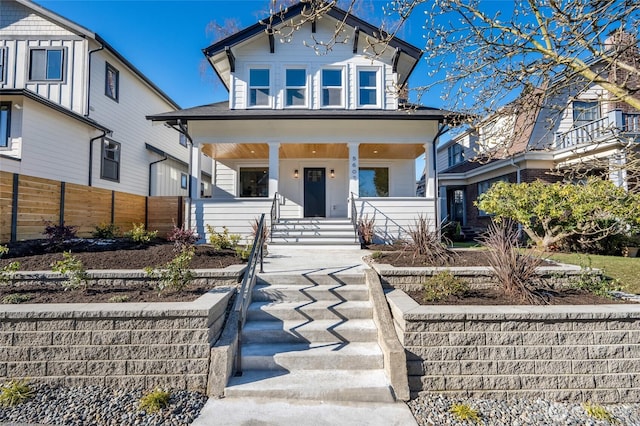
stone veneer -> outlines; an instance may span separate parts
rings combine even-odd
[[[157,386],[206,392],[209,375],[216,374],[215,366],[210,365],[210,349],[221,332],[227,307],[236,287],[217,287],[193,302],[159,303],[43,304],[0,305],[0,381],[16,378],[22,378],[70,386],[83,385],[103,385],[116,388],[132,388],[151,389]]]
[[[443,393],[462,397],[519,398],[533,398],[542,397],[554,400],[591,401],[602,403],[638,402],[640,398],[640,304],[549,306],[421,306],[400,290],[391,290],[387,295],[398,336],[406,351],[410,390],[413,398],[422,393]]]

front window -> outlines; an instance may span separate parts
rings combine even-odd
[[[249,106],[269,106],[270,88],[270,69],[250,69],[249,76]]]
[[[389,169],[380,167],[381,168],[368,167],[370,168],[359,168],[359,196],[364,197],[389,197]]]
[[[600,119],[600,109],[598,101],[573,101],[573,114],[574,128]]]
[[[103,141],[101,172],[101,178],[106,180],[119,181],[120,159],[120,154],[121,148],[119,143],[105,139]]]
[[[269,197],[269,192],[268,184],[269,182],[269,171],[268,167],[252,167],[248,168],[240,168],[240,197]]]
[[[10,121],[11,103],[0,103],[0,147],[5,148],[9,146],[10,128]]]
[[[460,144],[455,144],[448,147],[448,166],[451,167],[464,161],[464,155],[463,148]]]
[[[342,69],[323,69],[321,75],[322,83],[322,106],[326,107],[329,106],[343,106],[343,88]]]
[[[0,83],[4,83],[6,80],[6,73],[7,49],[5,48],[0,47]]]
[[[187,189],[188,185],[188,178],[187,174],[183,173],[181,173],[181,188],[183,189]]]
[[[119,97],[119,71],[112,66],[108,62],[106,65],[105,90],[105,95],[113,100],[118,101]]]
[[[286,74],[285,105],[288,107],[302,107],[306,106],[306,69],[287,69]]]
[[[63,78],[63,65],[64,53],[62,48],[55,49],[30,49],[29,78],[30,81],[61,81]]]
[[[377,72],[370,70],[360,70],[358,74],[359,90],[359,106],[375,106],[378,104],[377,89]]]

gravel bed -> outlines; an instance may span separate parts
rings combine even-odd
[[[31,399],[15,407],[0,407],[0,424],[41,424],[61,426],[110,425],[161,425],[165,426],[180,425],[189,425],[199,414],[208,398],[200,393],[181,390],[171,392],[171,396],[167,407],[155,413],[148,413],[138,408],[139,402],[144,393],[139,390],[129,391],[117,390],[96,386],[69,388],[42,384],[32,384],[31,387],[35,392]]]
[[[541,399],[531,400],[518,399],[510,400],[471,399],[467,400],[447,397],[442,395],[427,395],[411,400],[408,404],[419,425],[423,426],[466,425],[476,425],[474,421],[460,421],[450,411],[453,404],[464,404],[477,411],[481,419],[478,425],[504,426],[547,425],[560,426],[602,426],[614,424],[627,426],[640,425],[640,404],[602,405],[613,418],[612,422],[604,420],[597,420],[588,416],[583,406],[579,403],[553,402]]]

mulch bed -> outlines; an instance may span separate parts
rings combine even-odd
[[[78,259],[82,261],[85,269],[143,269],[147,267],[158,267],[164,265],[176,256],[173,243],[157,240],[148,245],[139,244],[127,239],[102,240],[92,239],[74,239],[54,246],[47,240],[33,240],[6,244],[10,251],[0,259],[0,267],[14,261],[20,262],[20,271],[51,271],[53,263],[63,259],[62,251],[70,251]],[[108,302],[113,296],[126,297],[126,302],[170,302],[195,300],[211,288],[191,285],[181,292],[167,291],[160,294],[153,284],[140,284],[116,287],[90,287],[85,289],[65,290],[59,286],[48,284],[15,287],[10,285],[0,285],[0,301],[9,294],[30,295],[30,299],[23,303],[95,303]],[[231,265],[244,263],[236,254],[234,250],[217,250],[207,245],[198,245],[189,269],[215,269],[224,268]]]

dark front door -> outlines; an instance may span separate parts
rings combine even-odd
[[[304,168],[304,217],[326,217],[326,193],[325,168]]]

